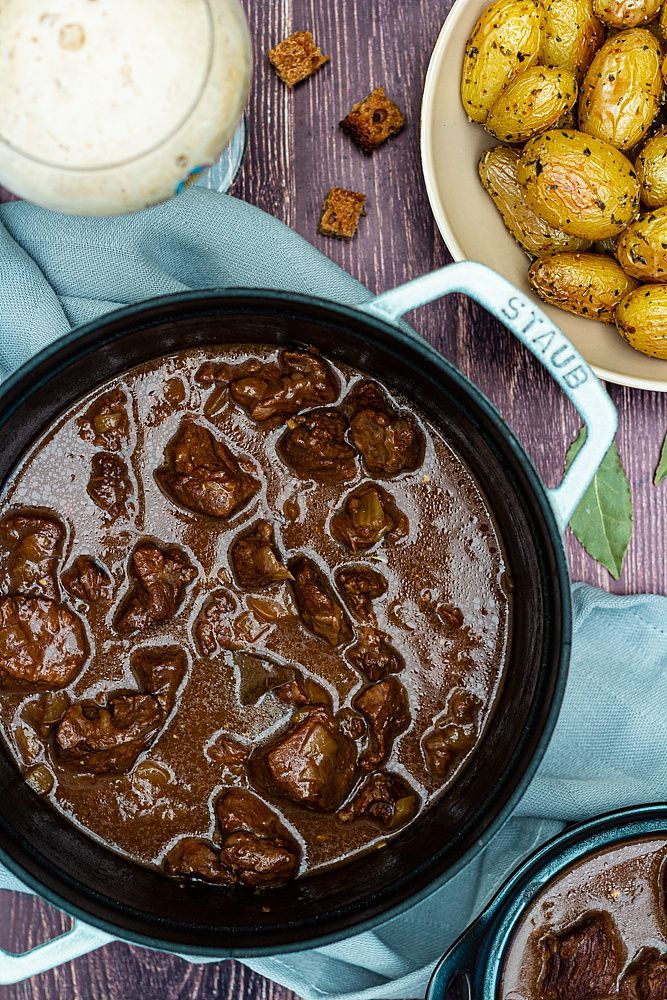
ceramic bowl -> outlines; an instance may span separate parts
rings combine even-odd
[[[468,259],[488,264],[537,302],[527,280],[528,258],[506,229],[500,216],[478,177],[477,166],[483,151],[499,143],[479,125],[469,121],[460,101],[460,75],[465,45],[482,10],[489,5],[490,0],[456,0],[439,36],[431,57],[424,88],[421,122],[421,146],[423,170],[429,201],[442,237],[455,260]],[[561,329],[602,379],[613,383],[651,390],[667,391],[667,362],[645,356],[627,345],[612,326],[572,315],[559,309],[541,304],[546,313]]]

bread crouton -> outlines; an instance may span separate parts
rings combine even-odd
[[[310,77],[329,61],[330,57],[322,53],[319,47],[315,44],[312,34],[307,31],[300,31],[293,34],[270,50],[268,58],[271,64],[282,81],[290,88]]]
[[[342,239],[350,239],[355,235],[361,216],[366,214],[364,210],[366,196],[361,193],[336,187],[332,187],[325,198],[319,225],[319,234]]]
[[[345,119],[339,123],[341,127],[365,153],[371,153],[391,136],[399,132],[405,124],[405,119],[397,105],[386,96],[384,88],[379,87],[360,102],[356,103]]]

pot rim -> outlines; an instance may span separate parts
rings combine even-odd
[[[185,306],[212,299],[219,302],[249,299],[286,307],[315,307],[329,312],[336,320],[353,319],[394,340],[399,348],[408,345],[421,353],[467,394],[471,402],[502,435],[526,478],[537,504],[553,549],[556,572],[553,580],[561,600],[560,622],[561,644],[551,702],[532,756],[519,780],[494,819],[476,841],[451,867],[429,879],[428,883],[372,915],[328,933],[316,933],[308,939],[275,945],[223,948],[178,944],[121,927],[70,902],[32,876],[0,845],[0,862],[39,896],[83,922],[121,940],[174,954],[210,959],[263,957],[312,949],[352,937],[378,927],[423,901],[443,886],[478,855],[511,816],[533,777],[550,741],[560,710],[565,689],[572,642],[572,608],[569,573],[563,541],[547,491],[523,446],[488,398],[446,358],[403,321],[398,325],[349,305],[313,295],[273,289],[233,287],[190,290],[158,296],[110,311],[60,337],[33,356],[0,384],[0,427],[23,403],[22,384],[29,379],[31,389],[48,383],[72,361],[94,351],[98,337],[111,324],[118,324],[119,330],[106,339],[111,343],[125,334],[127,321],[139,320],[148,312],[171,306]],[[39,367],[50,362],[49,371],[36,381],[32,378]]]

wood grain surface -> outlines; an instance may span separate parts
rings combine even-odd
[[[233,192],[283,220],[373,290],[381,291],[448,262],[449,257],[430,214],[421,175],[419,151],[419,110],[423,82],[432,46],[450,6],[449,0],[245,0],[255,46],[256,71],[249,110],[250,141],[247,159]],[[423,309],[411,319],[418,330],[450,359],[490,397],[526,446],[547,484],[559,481],[565,450],[578,428],[577,416],[537,363],[502,328],[468,301],[456,296]],[[0,989],[0,1000],[43,998],[66,1000],[188,1000],[199,997],[232,1000],[289,1000],[293,994],[250,973],[238,962],[196,967],[176,958],[116,944],[22,985]],[[652,484],[652,475],[667,426],[667,395],[611,387],[620,418],[619,444],[634,495],[635,529],[622,578],[616,583],[585,554],[571,536],[567,543],[573,577],[618,592],[667,591],[667,483],[657,490]],[[353,103],[381,84],[400,105],[409,120],[404,132],[370,157],[363,156],[337,126]],[[0,946],[21,949],[64,930],[66,918],[39,901],[2,893],[0,897]],[[295,92],[288,92],[267,66],[266,51],[294,30],[310,29],[332,62]],[[356,239],[347,244],[316,235],[323,194],[334,184],[366,192],[369,208]]]

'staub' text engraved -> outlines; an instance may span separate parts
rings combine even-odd
[[[588,371],[579,361],[561,333],[541,316],[537,316],[529,303],[517,296],[512,296],[501,310],[502,316],[513,324],[518,326],[522,334],[526,335],[528,342],[538,356],[543,356],[549,367],[556,369],[558,374],[569,388],[575,389],[588,381]]]

